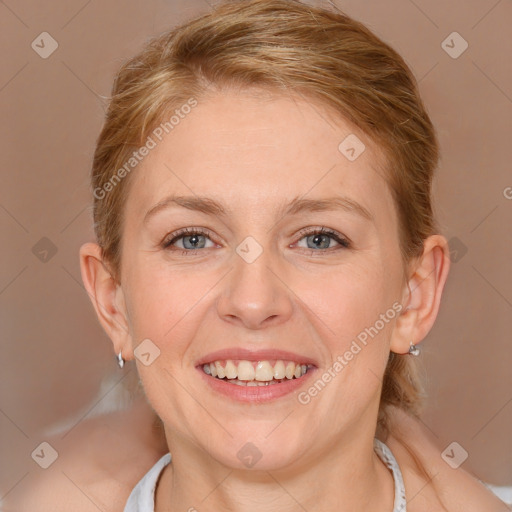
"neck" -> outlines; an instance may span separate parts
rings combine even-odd
[[[221,464],[195,445],[166,431],[173,460],[164,470],[156,491],[155,512],[194,511],[208,512],[221,510],[243,512],[255,511],[264,512],[278,510],[282,511],[315,510],[346,512],[356,510],[368,510],[389,512],[393,509],[394,489],[393,476],[373,450],[373,433],[368,430],[355,439],[350,435],[345,436],[325,449],[323,454],[316,451],[286,468],[274,471],[266,471],[251,469],[234,469]]]

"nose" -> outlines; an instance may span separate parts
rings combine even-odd
[[[233,263],[234,267],[225,280],[224,288],[217,302],[218,315],[226,321],[243,326],[249,329],[261,329],[271,325],[276,326],[288,320],[293,312],[292,293],[279,271],[275,260],[268,250],[264,250],[255,261],[249,262],[236,253],[233,256]]]

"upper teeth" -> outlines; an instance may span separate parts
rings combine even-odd
[[[268,361],[260,361],[256,362],[245,360],[230,360],[222,361],[218,360],[211,363],[207,363],[203,365],[203,371],[207,374],[219,378],[236,379],[246,381],[256,380],[257,381],[269,381],[287,378],[287,379],[298,378],[305,374],[308,368],[307,364],[301,364],[290,361],[276,360],[273,365]]]

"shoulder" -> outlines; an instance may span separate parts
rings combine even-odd
[[[167,451],[162,435],[152,429],[153,414],[149,409],[138,406],[127,411],[116,412],[81,422],[62,439],[63,434],[46,439],[58,453],[58,458],[48,469],[32,468],[27,476],[9,495],[2,504],[4,512],[16,512],[36,510],[40,512],[95,512],[99,510],[106,512],[122,511],[132,490],[138,482]]]
[[[467,512],[507,512],[512,509],[499,499],[476,478],[460,467],[453,469],[441,457],[444,448],[440,447],[432,434],[419,419],[392,405],[388,410],[388,414],[390,421],[390,433],[385,442],[395,457],[402,471],[406,491],[408,512],[429,512],[433,510],[451,512],[463,510]]]

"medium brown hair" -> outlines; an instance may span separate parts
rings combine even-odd
[[[393,196],[399,221],[399,239],[405,279],[410,260],[422,254],[424,239],[438,231],[431,204],[431,185],[438,158],[438,141],[433,126],[420,97],[416,80],[402,57],[361,23],[338,11],[315,7],[293,0],[250,0],[221,2],[209,13],[198,17],[153,39],[120,69],[115,79],[104,126],[98,139],[92,169],[92,186],[94,190],[104,190],[116,171],[126,164],[135,148],[142,145],[154,128],[171,116],[174,110],[194,98],[200,100],[212,92],[230,87],[241,88],[257,87],[283,94],[295,93],[326,107],[329,112],[354,124],[383,151],[386,160],[385,177]],[[418,415],[423,405],[424,393],[416,362],[411,355],[390,354],[384,377],[378,423],[380,437],[387,438],[386,404],[394,404]],[[120,282],[123,206],[129,190],[130,176],[127,175],[100,198],[95,196],[93,211],[95,232],[105,260],[114,278]]]

